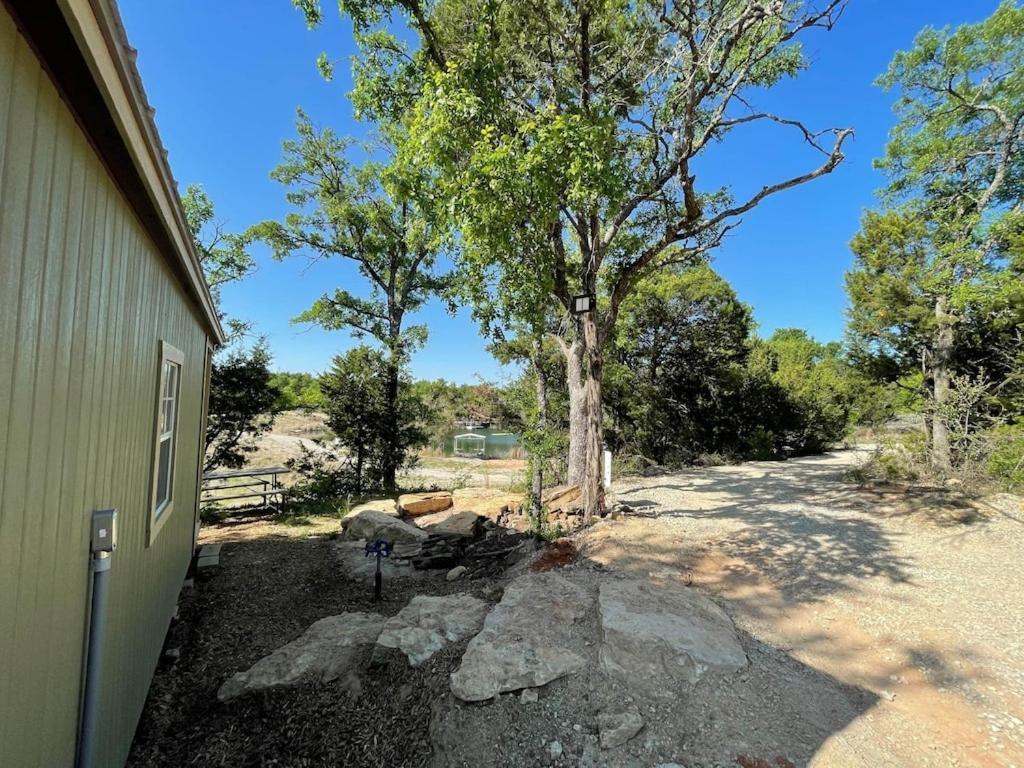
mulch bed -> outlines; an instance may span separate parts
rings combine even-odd
[[[458,663],[464,644],[450,647],[414,670],[397,660],[372,668],[362,676],[362,693],[355,701],[333,684],[311,683],[244,697],[226,704],[218,703],[215,692],[226,678],[301,634],[315,620],[346,611],[372,611],[388,615],[397,613],[414,593],[424,592],[423,585],[385,585],[385,602],[373,603],[371,587],[342,578],[329,537],[278,536],[270,525],[263,536],[224,545],[221,572],[183,592],[179,619],[171,629],[166,648],[181,651],[177,662],[163,661],[155,675],[128,761],[128,766],[422,766],[429,762],[431,752],[429,734],[431,706],[447,689],[448,676]]]

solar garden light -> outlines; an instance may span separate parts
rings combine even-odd
[[[572,296],[572,312],[576,315],[580,315],[588,313],[592,311],[596,305],[596,295],[591,293]]]
[[[368,557],[372,555],[376,555],[376,567],[374,585],[374,601],[380,601],[382,596],[382,584],[381,559],[390,556],[392,548],[392,542],[384,540],[377,540],[371,543],[367,542],[365,549],[365,555]]]

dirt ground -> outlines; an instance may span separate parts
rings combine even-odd
[[[863,452],[849,451],[818,457],[696,470],[618,481],[614,492],[643,515],[601,521],[577,537],[582,555],[564,573],[584,584],[602,572],[619,572],[694,586],[717,601],[735,620],[750,666],[737,676],[704,678],[693,690],[645,710],[646,730],[615,758],[595,748],[595,712],[625,693],[592,685],[587,672],[539,688],[540,702],[523,706],[514,693],[483,705],[461,705],[448,691],[448,675],[457,668],[466,641],[452,645],[415,670],[398,661],[372,671],[357,702],[329,684],[310,683],[218,705],[215,692],[225,678],[299,635],[314,620],[350,609],[397,613],[412,594],[468,591],[492,603],[500,598],[501,577],[446,583],[443,571],[406,583],[387,584],[385,604],[372,604],[367,586],[343,578],[334,549],[335,519],[313,519],[306,525],[286,525],[270,520],[230,520],[202,531],[202,542],[224,542],[221,573],[183,592],[182,615],[167,643],[181,655],[157,671],[129,762],[133,766],[271,765],[276,766],[570,766],[650,768],[664,762],[694,768],[740,765],[744,768],[928,766],[1024,767],[1024,545],[1024,514],[1019,499],[1002,496],[977,505],[944,493],[858,487],[845,480],[845,472],[864,457]],[[565,752],[554,762],[544,746],[557,738]]]
[[[620,500],[657,516],[594,526],[583,538],[587,557],[609,569],[653,575],[684,572],[689,582],[717,599],[744,633],[785,652],[802,665],[876,695],[875,703],[821,745],[808,762],[817,766],[1024,766],[1024,513],[1019,500],[1005,495],[974,505],[944,494],[881,492],[844,483],[844,472],[863,458],[863,452],[845,451],[825,456],[704,469],[621,482],[615,487]]]

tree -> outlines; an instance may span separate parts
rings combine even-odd
[[[396,473],[403,460],[402,431],[399,396],[401,370],[410,353],[426,340],[426,326],[406,326],[405,319],[445,286],[443,280],[432,273],[441,244],[422,198],[422,180],[407,166],[386,166],[370,161],[357,168],[346,159],[353,143],[338,137],[331,129],[317,129],[300,109],[297,122],[298,139],[284,142],[285,160],[271,175],[289,189],[288,199],[295,210],[282,222],[263,222],[251,232],[272,246],[276,259],[301,252],[313,259],[340,258],[353,261],[369,285],[369,296],[358,296],[341,287],[317,300],[296,322],[311,322],[331,330],[348,329],[358,336],[369,336],[381,343],[386,354],[384,407],[380,424],[389,447],[381,456],[384,487],[391,492],[396,488]]]
[[[259,342],[249,349],[230,349],[212,365],[207,421],[206,438],[207,450],[204,465],[204,473],[219,467],[237,468],[244,465],[246,457],[255,448],[243,439],[257,437],[272,426],[275,403],[279,393],[270,383],[271,376],[269,369],[270,356],[264,343]]]
[[[612,434],[615,446],[659,463],[685,463],[701,452],[743,453],[737,441],[742,431],[734,424],[735,398],[742,385],[753,325],[749,308],[740,303],[730,285],[706,265],[661,272],[639,281],[633,294],[624,301],[614,343],[609,351],[608,406],[613,418]]]
[[[254,270],[255,262],[248,250],[252,238],[225,232],[225,225],[216,218],[214,204],[200,185],[188,185],[182,203],[192,239],[221,320],[229,329],[228,345],[218,352],[211,364],[206,439],[205,473],[222,466],[240,468],[253,448],[242,441],[257,437],[272,426],[274,406],[279,393],[270,380],[270,355],[265,340],[260,339],[248,349],[243,348],[242,339],[250,327],[247,322],[226,317],[220,310],[221,286],[244,278]]]
[[[569,314],[574,293],[602,294],[598,308],[576,318],[571,351],[581,356],[586,449],[583,488],[587,516],[601,507],[602,389],[605,344],[613,337],[622,303],[646,274],[684,262],[717,245],[742,216],[773,195],[830,173],[840,162],[848,130],[830,130],[831,144],[796,120],[752,107],[757,93],[796,73],[806,64],[795,39],[806,30],[834,25],[844,1],[756,3],[733,0],[686,0],[673,4],[578,0],[528,0],[499,4],[474,0],[445,0],[427,8],[415,0],[347,0],[340,7],[351,17],[364,53],[356,72],[361,93],[414,90],[415,105],[406,118],[410,137],[399,149],[437,170],[436,193],[448,203],[465,265],[521,318],[537,328],[541,308],[554,303]],[[698,185],[695,162],[725,144],[731,132],[755,123],[789,130],[822,158],[820,164],[794,176],[767,181],[754,192],[738,196]],[[399,39],[381,26],[398,9],[419,35],[421,50],[409,56]],[[320,21],[318,2],[299,3],[312,25]]]
[[[312,374],[301,372],[297,373],[283,372],[277,372],[271,375],[271,384],[279,391],[279,395],[274,410],[281,411],[300,408],[309,411],[323,408],[324,400],[318,378]]]
[[[778,329],[768,340],[755,344],[748,367],[753,371],[761,370],[769,381],[779,388],[784,406],[777,413],[783,417],[766,426],[776,439],[775,451],[801,454],[821,452],[843,438],[857,413],[861,389],[859,378],[842,354],[842,346],[837,343],[822,344],[809,336],[803,329]],[[755,416],[751,421],[757,425],[758,420]]]
[[[409,450],[424,444],[425,436],[418,426],[419,402],[411,395],[409,377],[399,372],[397,396],[392,400],[388,375],[391,363],[387,355],[362,344],[334,358],[330,370],[320,378],[320,387],[324,397],[329,426],[347,452],[354,469],[357,496],[370,489],[393,490],[395,465],[401,467],[406,463]],[[394,417],[398,430],[393,434],[380,429]]]
[[[202,186],[190,183],[181,198],[186,220],[207,282],[216,305],[220,305],[220,289],[226,284],[242,280],[255,270],[255,260],[248,250],[252,240],[247,234],[226,233],[224,223],[216,217],[214,205]],[[248,323],[235,319],[228,319],[226,323],[233,339],[241,336],[248,328]]]
[[[846,282],[851,300],[850,336],[857,354],[888,367],[893,378],[918,366],[930,393],[931,456],[936,469],[947,473],[953,466],[948,425],[943,415],[950,394],[950,379],[971,355],[971,342],[996,331],[1005,336],[1009,318],[1020,315],[1007,288],[1014,247],[1024,226],[1022,199],[1024,128],[1024,9],[1004,1],[989,19],[952,30],[927,28],[916,37],[912,50],[898,53],[878,83],[887,90],[898,90],[897,120],[884,156],[877,164],[889,177],[882,197],[891,209],[866,215],[852,245],[857,261]],[[988,353],[983,356],[1005,368],[1008,361]]]

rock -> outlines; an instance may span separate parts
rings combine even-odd
[[[436,517],[432,515],[417,519],[416,524],[431,533],[449,534],[469,539],[476,539],[483,533],[482,525],[484,518],[471,511],[463,511],[449,514],[439,520],[424,524],[426,517]]]
[[[543,506],[547,508],[549,512],[560,511],[564,511],[570,508],[573,503],[580,499],[581,495],[581,489],[579,485],[564,485],[554,487],[549,489],[543,493],[541,498]]]
[[[368,509],[357,513],[351,513],[342,519],[342,531],[341,538],[348,541],[357,540],[374,541],[378,539],[382,539],[394,542],[417,542],[426,541],[428,533],[398,518],[382,512]]]
[[[445,568],[449,569],[459,564],[465,549],[465,540],[456,534],[444,533],[430,533],[426,541],[422,542],[419,554],[410,559],[412,564],[417,569]]]
[[[562,755],[563,749],[562,744],[558,740],[553,740],[548,745],[547,750],[552,760],[557,760]]]
[[[398,499],[398,508],[401,513],[411,517],[415,517],[448,509],[452,506],[452,494],[447,491],[400,495]]]
[[[249,670],[235,674],[222,685],[217,693],[219,701],[226,701],[247,692],[294,684],[305,679],[334,680],[349,673],[358,647],[375,641],[385,623],[384,617],[371,613],[353,612],[325,618],[314,623],[298,638],[258,661]]]
[[[470,511],[496,522],[502,514],[512,510],[518,511],[522,504],[523,495],[519,493],[511,493],[505,490],[474,487],[468,487],[453,490],[453,508],[457,511]]]
[[[383,513],[394,517],[398,517],[399,513],[395,499],[385,498],[379,499],[371,500],[353,507],[349,512],[349,516],[361,513],[368,510]]]
[[[582,644],[573,632],[573,625],[584,618],[593,605],[593,598],[584,588],[553,572],[528,574],[518,577],[506,587],[501,601],[487,617],[479,634],[470,641],[459,668],[451,677],[451,691],[463,701],[484,701],[498,693],[539,686],[566,675],[578,672],[586,666],[587,660],[581,653]]]
[[[364,544],[360,541],[340,541],[335,544],[335,551],[347,577],[360,582],[370,583],[374,581],[376,569],[376,557],[366,557]],[[393,579],[425,577],[425,575],[413,569],[408,559],[400,559],[395,555],[381,560],[381,571],[385,586]],[[416,552],[420,550],[417,545]]]
[[[733,623],[726,613],[711,601],[690,588],[675,586],[668,588],[637,580],[606,579],[600,584],[598,601],[602,635],[599,662],[606,673],[651,695],[675,695],[673,681],[695,682],[708,670],[730,672],[745,667],[747,659],[738,641]]]
[[[487,603],[467,594],[457,594],[444,596],[416,596],[395,616],[387,620],[376,643],[381,646],[401,650],[408,658],[411,666],[418,666],[450,642],[456,642],[478,632],[490,607]]]
[[[638,711],[628,710],[623,712],[603,713],[598,716],[598,726],[600,734],[600,746],[605,749],[615,748],[624,744],[635,736],[643,728],[644,722]]]
[[[522,704],[529,704],[536,703],[539,699],[539,695],[536,689],[530,688],[522,689],[519,699]]]
[[[450,582],[457,580],[465,574],[468,569],[464,566],[460,565],[453,568],[446,574],[446,580]]]

